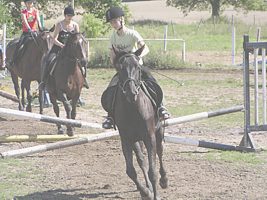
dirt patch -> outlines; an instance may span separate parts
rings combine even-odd
[[[24,169],[33,174],[28,177],[13,177],[18,187],[25,187],[30,191],[27,195],[17,193],[15,199],[21,200],[36,199],[78,200],[87,199],[140,199],[139,194],[136,190],[134,185],[125,173],[125,164],[121,149],[119,138],[116,138],[32,155],[21,159],[26,163],[32,163],[33,167]],[[265,167],[267,162],[266,153],[262,152],[255,155],[263,161],[255,164],[218,159],[223,154],[217,151],[194,147],[164,143],[164,158],[169,180],[169,186],[166,190],[160,189],[160,194],[163,199],[173,200],[184,199],[267,199],[267,188],[266,184],[267,174]],[[198,79],[204,82],[214,80],[218,81],[231,79],[238,80],[242,79],[242,74],[227,72],[220,73],[216,72],[209,73],[178,71],[162,71],[168,75],[172,73],[172,77],[185,82],[185,86],[177,88],[172,85],[164,86],[167,107],[178,104],[182,106],[190,104],[191,95],[203,102],[203,110],[212,105],[216,107],[216,103],[229,101],[229,105],[234,103],[229,98],[228,93],[232,96],[234,101],[238,100],[242,101],[242,86],[230,89],[222,85],[215,85],[208,88],[194,88],[189,84]],[[174,126],[166,129],[167,133],[185,137],[218,142],[227,144],[238,145],[242,137],[243,123],[230,127],[220,122],[220,118],[217,120],[207,120]],[[82,97],[86,105],[78,108],[77,118],[88,121],[101,123],[105,114],[100,105],[100,96],[109,81],[100,79],[96,82],[92,82],[90,90],[83,90]],[[11,118],[0,118],[1,127],[0,135],[27,134],[55,134],[57,129],[54,125]],[[16,143],[0,144],[0,152],[24,147],[33,146],[39,143]],[[257,132],[254,136],[256,144],[262,147],[267,148],[266,135]],[[17,104],[0,97],[1,107],[17,109]],[[90,134],[90,130],[75,128],[75,134]],[[45,108],[45,114],[54,116],[52,108]],[[3,80],[3,85],[11,87],[10,80]],[[65,116],[62,105],[61,107],[61,117]],[[38,107],[34,107],[34,112],[38,114]],[[96,70],[92,70],[91,73],[102,73]],[[156,77],[163,82],[164,78]],[[0,179],[5,180],[6,175]],[[140,171],[137,167],[140,176]]]

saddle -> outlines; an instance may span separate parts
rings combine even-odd
[[[156,108],[160,106],[162,102],[163,98],[163,93],[161,88],[156,82],[149,80],[145,80],[141,86],[141,88],[151,101],[154,107]],[[117,83],[115,86],[113,82],[112,86],[108,87],[103,93],[101,97],[101,104],[105,111],[112,115],[113,115],[114,111],[116,96],[117,91],[119,87]]]
[[[9,45],[15,45],[16,47],[16,49],[13,56],[14,60],[13,58],[13,63],[10,65],[12,65],[20,60],[21,58],[24,54],[27,48],[26,49],[27,45],[28,47],[29,41],[34,40],[33,36],[32,34],[28,34],[26,35],[22,35],[20,39],[16,39]],[[33,34],[35,34],[34,32]]]

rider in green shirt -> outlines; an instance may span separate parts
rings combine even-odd
[[[141,66],[143,63],[142,58],[149,53],[149,49],[141,36],[137,31],[130,29],[125,26],[124,17],[124,12],[121,8],[117,7],[113,7],[108,9],[106,13],[106,22],[110,24],[114,30],[110,38],[110,47],[109,45],[111,63],[114,64],[115,54],[113,47],[119,51],[130,52],[134,52],[138,49],[144,46],[144,48],[140,56],[140,62]],[[109,129],[114,126],[112,117],[109,112],[107,117],[103,124],[103,128]],[[161,119],[165,119],[169,118],[169,114],[166,109],[166,108],[161,105],[159,108],[159,114]],[[143,72],[145,77],[155,82],[156,81],[152,76],[147,69],[143,68]],[[112,87],[117,85],[118,78],[116,74],[108,87]]]

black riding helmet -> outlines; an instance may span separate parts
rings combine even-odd
[[[124,16],[124,11],[119,7],[112,7],[106,11],[106,21],[107,23],[111,21],[111,20],[119,17]]]
[[[25,4],[27,2],[34,2],[34,0],[24,0]]]
[[[64,11],[64,15],[70,15],[74,16],[75,15],[74,10],[71,6],[69,6],[65,8]]]

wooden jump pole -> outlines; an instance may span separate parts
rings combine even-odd
[[[12,116],[26,118],[43,122],[58,124],[66,125],[70,125],[74,127],[85,128],[102,128],[102,126],[100,124],[96,123],[91,123],[83,121],[70,119],[65,119],[54,117],[38,114],[21,111],[10,109],[4,108],[0,108],[0,116]]]
[[[19,101],[17,97],[13,95],[8,93],[1,90],[0,91],[0,96],[1,96],[8,99],[18,103]]]
[[[102,132],[102,133],[91,136],[88,136],[77,138],[64,141],[61,141],[53,143],[41,145],[25,148],[14,150],[4,152],[0,153],[0,157],[3,158],[20,157],[29,155],[42,152],[53,150],[61,148],[64,148],[76,145],[79,145],[104,139],[119,135],[117,131],[111,131],[109,132]]]

